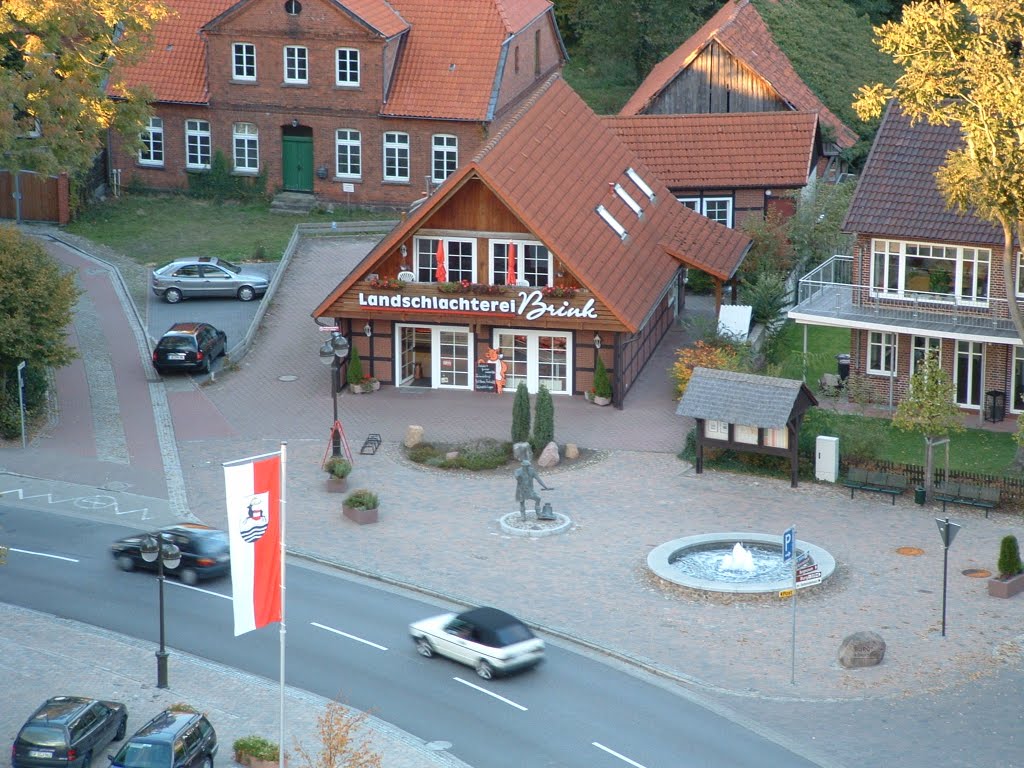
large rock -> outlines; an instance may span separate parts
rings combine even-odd
[[[579,449],[577,445],[573,443],[567,443],[565,450],[565,458],[568,460],[573,460],[578,459],[580,454]]]
[[[552,441],[545,446],[537,460],[538,467],[543,468],[550,468],[558,465],[560,461],[560,455],[558,445]]]
[[[419,444],[423,441],[424,433],[424,429],[422,426],[414,425],[408,425],[406,432],[404,442],[405,448],[412,448]]]
[[[840,647],[837,659],[844,668],[857,668],[873,666],[880,664],[884,657],[886,646],[885,642],[879,634],[871,631],[860,631],[845,638]]]

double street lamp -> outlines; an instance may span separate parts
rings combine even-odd
[[[332,380],[333,416],[334,420],[332,426],[332,457],[341,457],[341,432],[333,427],[338,424],[338,399],[340,372],[340,367],[349,354],[349,341],[338,331],[332,331],[330,339],[323,344],[320,349],[320,359],[323,364],[331,366]]]
[[[159,649],[156,653],[157,663],[157,688],[168,688],[168,654],[165,647],[164,574],[164,568],[173,570],[180,564],[181,556],[179,548],[170,541],[165,540],[163,531],[158,531],[154,534],[148,535],[141,541],[140,552],[142,559],[149,563],[157,562],[159,591]]]

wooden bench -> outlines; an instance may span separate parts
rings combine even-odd
[[[1000,500],[1000,489],[986,486],[980,486],[964,483],[945,483],[936,487],[934,498],[942,502],[944,514],[948,503],[984,508],[986,519]]]
[[[908,488],[908,482],[906,476],[900,474],[883,472],[871,472],[858,468],[850,468],[843,484],[851,489],[851,498],[853,498],[855,490],[861,490],[889,494],[894,506],[896,496],[901,494]]]

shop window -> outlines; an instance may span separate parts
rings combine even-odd
[[[544,287],[552,285],[553,270],[551,253],[540,243],[515,240],[493,240],[489,243],[491,247],[490,270],[490,280],[492,284],[508,284],[509,257],[511,246],[515,244],[515,281],[524,280],[532,287]]]

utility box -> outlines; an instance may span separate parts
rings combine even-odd
[[[816,440],[816,450],[815,473],[816,480],[834,483],[838,481],[839,471],[839,438],[830,436],[818,436]]]

